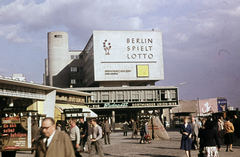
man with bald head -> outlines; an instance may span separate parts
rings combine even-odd
[[[56,128],[54,119],[50,117],[46,117],[42,122],[41,129],[41,133],[42,135],[36,143],[36,152],[35,157],[49,157],[53,156],[62,157],[75,157],[75,154],[73,149],[72,144],[69,137],[65,132],[61,132],[55,129]]]

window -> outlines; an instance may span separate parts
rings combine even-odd
[[[71,72],[78,72],[78,67],[71,67]]]
[[[177,95],[175,90],[171,90],[171,94],[172,100],[177,100]]]
[[[79,70],[80,74],[83,74],[83,67],[80,67]]]
[[[54,35],[55,38],[62,38],[62,35]]]
[[[168,100],[167,90],[161,90],[161,100]]]
[[[71,60],[75,59],[79,59],[79,55],[71,55]]]
[[[71,84],[78,84],[79,80],[77,79],[71,79]]]

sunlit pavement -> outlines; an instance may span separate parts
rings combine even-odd
[[[111,134],[111,145],[105,145],[102,139],[105,156],[110,157],[174,157],[176,156],[181,157],[185,157],[185,155],[184,151],[179,149],[180,148],[180,144],[181,136],[178,129],[167,129],[168,133],[171,138],[170,140],[154,140],[149,144],[140,144],[139,141],[140,136],[137,137],[139,138],[131,138],[131,132],[128,132],[128,136],[123,136],[123,132],[117,131]],[[221,145],[220,157],[225,157],[229,156],[234,157],[239,157],[240,151],[240,138],[238,138],[238,142],[233,145],[233,151],[235,152],[226,152],[226,147],[225,145]],[[35,155],[30,154],[30,150],[25,152],[17,152],[17,153],[16,157],[32,157]],[[198,151],[191,151],[192,157],[197,157]],[[84,153],[80,153],[84,157],[88,157],[89,155],[90,154]]]

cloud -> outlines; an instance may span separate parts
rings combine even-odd
[[[15,25],[10,25],[4,26],[0,26],[1,31],[0,32],[0,36],[6,37],[5,38],[5,39],[14,43],[24,43],[33,41],[29,38],[24,37],[20,37],[17,32],[20,30],[21,30],[21,25],[17,25],[19,24]]]

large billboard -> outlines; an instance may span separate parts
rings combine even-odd
[[[205,116],[212,115],[212,113],[218,112],[217,98],[210,98],[212,99],[199,100],[199,110],[200,116]]]
[[[223,98],[219,99],[217,99],[218,109],[219,112],[223,111],[227,111],[228,108],[227,103],[227,99]]]
[[[2,118],[2,149],[5,150],[17,149],[26,148],[30,148],[28,147],[32,145],[30,144],[29,146],[28,141],[28,117],[20,117],[22,118],[16,117],[5,117],[7,118]]]
[[[94,73],[95,81],[127,81],[150,80],[163,80],[164,78],[163,60],[162,39],[162,35],[161,31],[93,31],[94,53]]]

